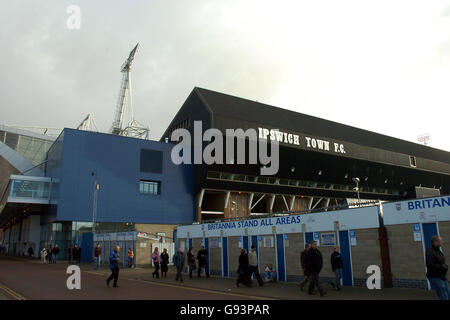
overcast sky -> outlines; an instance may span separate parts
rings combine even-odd
[[[416,142],[419,134],[430,133],[433,147],[450,151],[450,1],[356,1],[170,0],[151,1],[51,0],[16,0],[3,3],[0,13],[0,61],[2,72],[0,79],[0,124],[51,127],[76,127],[88,113],[92,114],[100,131],[108,131],[112,125],[121,79],[120,67],[137,41],[142,43],[134,61],[132,72],[133,103],[137,121],[150,126],[151,139],[158,139],[193,88],[198,86],[258,101]],[[68,17],[67,7],[74,4],[81,8],[81,29],[69,30],[66,25]]]

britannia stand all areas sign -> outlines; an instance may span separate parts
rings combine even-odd
[[[450,196],[444,196],[442,197],[437,197],[422,199],[417,199],[391,203],[387,203],[383,204],[383,220],[385,225],[413,223],[422,223],[442,221],[450,221]]]
[[[189,238],[209,238],[216,237],[241,236],[245,234],[249,236],[256,236],[273,234],[275,229],[275,234],[301,233],[303,224],[306,232],[318,232],[334,230],[337,221],[340,230],[375,228],[379,227],[378,205],[370,207],[358,208],[337,211],[323,212],[299,215],[289,215],[276,217],[214,223],[182,226],[177,228],[177,237],[186,239],[189,232]],[[320,238],[317,234],[316,238],[320,243]],[[257,240],[262,241],[262,237]]]

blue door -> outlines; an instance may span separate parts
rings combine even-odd
[[[353,286],[352,271],[351,256],[350,249],[351,251],[349,240],[349,236],[348,231],[339,231],[339,238],[340,250],[343,266],[343,285],[348,286]]]
[[[207,249],[206,262],[206,269],[209,275],[209,240],[208,238],[204,238],[204,244],[206,251]]]
[[[431,237],[435,235],[438,235],[438,232],[436,223],[424,223],[423,225],[422,223],[424,239],[425,246],[425,250],[430,247],[431,247]]]
[[[284,241],[283,234],[278,234],[277,236],[276,234],[277,256],[277,276],[279,281],[284,281],[286,280],[285,269],[285,258],[284,245]]]
[[[88,232],[90,233],[84,233],[82,234],[81,253],[81,258],[80,260],[84,262],[91,263],[93,260],[93,233]]]
[[[313,234],[312,232],[309,232],[305,233],[305,244],[307,243],[311,244],[312,243],[314,239],[313,238]]]
[[[436,223],[426,223],[422,224],[423,231],[424,243],[425,249],[424,254],[425,256],[426,249],[431,247],[431,237],[435,235],[438,235],[438,232]],[[430,284],[430,288],[431,290],[435,290],[434,286]]]
[[[173,235],[174,249],[176,253],[178,248],[177,241],[177,231],[175,228],[173,232]]]
[[[249,237],[247,236],[243,236],[243,246],[246,250],[248,254],[249,250],[249,245],[248,240],[249,242]]]
[[[228,277],[229,276],[228,271],[228,248],[227,237],[222,237],[222,266],[223,264],[222,274],[224,277]]]

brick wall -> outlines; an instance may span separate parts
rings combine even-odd
[[[391,264],[391,268],[393,281],[397,279],[401,279],[422,280],[426,279],[422,242],[415,242],[413,238],[413,230],[412,224],[404,224],[398,225],[386,226],[388,234],[389,247]]]
[[[236,272],[238,268],[240,252],[241,250],[239,247],[239,237],[228,237],[228,252],[229,276],[233,276],[232,277],[236,276]]]
[[[263,272],[265,268],[268,264],[272,264],[276,267],[276,253],[275,248],[276,244],[276,240],[274,235],[265,235],[261,237],[264,240],[264,237],[268,236],[273,237],[273,247],[264,247],[264,241],[260,241],[258,248],[259,254],[259,272]]]
[[[382,268],[380,250],[378,238],[378,229],[362,229],[358,230],[355,230],[356,235],[357,245],[355,246],[351,246],[351,253],[352,259],[353,273],[354,279],[359,278],[363,279],[367,279],[368,275],[366,272],[368,266],[372,265],[376,265]]]
[[[285,247],[286,265],[286,272],[288,280],[292,276],[303,276],[303,272],[301,268],[300,257],[301,253],[304,249],[303,233],[299,233],[295,234],[288,234],[289,242],[289,247]]]
[[[210,274],[213,275],[221,275],[222,273],[222,248],[210,248]]]

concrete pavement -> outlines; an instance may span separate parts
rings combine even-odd
[[[184,283],[175,281],[174,266],[169,267],[169,274],[167,279],[152,279],[153,268],[144,268],[120,269],[119,288],[106,288],[105,280],[110,273],[109,269],[105,266],[98,270],[93,270],[93,264],[80,264],[81,272],[82,290],[68,290],[64,284],[69,274],[66,274],[67,262],[59,261],[54,265],[43,264],[37,260],[29,260],[21,258],[0,257],[0,282],[22,294],[27,298],[37,299],[168,299],[253,299],[338,300],[436,300],[435,292],[413,289],[393,289],[371,290],[360,287],[344,287],[344,291],[333,291],[328,283],[323,285],[329,294],[322,298],[317,295],[308,295],[305,291],[301,292],[297,284],[280,282],[276,283],[267,283],[262,287],[258,287],[255,280],[253,288],[241,287],[236,287],[234,279],[217,277],[189,279],[187,275],[183,275]]]

